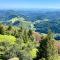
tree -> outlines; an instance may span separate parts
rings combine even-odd
[[[32,36],[32,30],[29,29],[28,34],[29,37]]]
[[[38,60],[42,58],[45,58],[47,60],[56,60],[56,59],[58,55],[58,50],[55,44],[56,41],[55,41],[53,37],[53,33],[51,31],[49,32],[48,33],[45,39],[42,40],[38,49],[39,50],[38,54],[37,59]]]
[[[52,32],[50,31],[47,36],[47,55],[46,60],[57,60],[58,58],[58,50],[55,44],[56,42],[53,37],[54,37]]]
[[[8,29],[6,30],[11,30],[12,28],[12,26],[8,26]]]
[[[0,24],[0,34],[4,34],[4,28],[3,24]]]

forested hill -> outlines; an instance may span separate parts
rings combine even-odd
[[[34,28],[37,28],[35,30],[40,33],[40,32],[43,33],[47,33],[47,32],[50,26],[50,29],[55,33],[60,33],[60,27],[59,29],[60,25],[60,11],[58,10],[50,10],[46,9],[48,10],[41,9],[43,10],[0,10],[0,22],[7,23],[5,24],[9,24],[12,23],[8,21],[12,20],[15,21],[13,19],[19,20],[19,19],[20,16],[20,19],[22,17],[22,19],[21,19],[20,20],[23,20],[30,22],[29,25],[31,22],[33,26],[34,24]],[[19,25],[19,21],[18,21],[16,21],[14,24],[11,25]],[[16,17],[18,17],[18,18],[17,18]]]

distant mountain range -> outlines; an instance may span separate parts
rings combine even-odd
[[[47,33],[49,28],[55,33],[60,33],[60,27],[59,29],[60,25],[60,10],[0,10],[0,22],[6,23],[6,21],[8,25],[9,23],[7,22],[16,17],[22,17],[26,20],[24,21],[32,22],[32,23],[35,27],[37,32],[46,33]],[[18,25],[19,22],[17,21],[12,25]]]
[[[0,20],[8,20],[15,17],[19,16],[25,18],[25,19],[30,21],[43,20],[45,19],[54,20],[60,19],[60,11],[58,10],[0,10]]]

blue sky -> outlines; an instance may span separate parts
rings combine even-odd
[[[17,8],[15,9],[26,8],[40,8],[38,9],[45,8],[53,8],[60,9],[60,0],[0,0],[0,9],[12,9]]]

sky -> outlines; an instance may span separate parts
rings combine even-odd
[[[28,9],[33,8],[37,8],[35,9],[39,8],[37,9],[43,9],[41,8],[45,9],[49,8],[60,9],[60,0],[0,0],[0,9],[15,9],[28,8]]]

